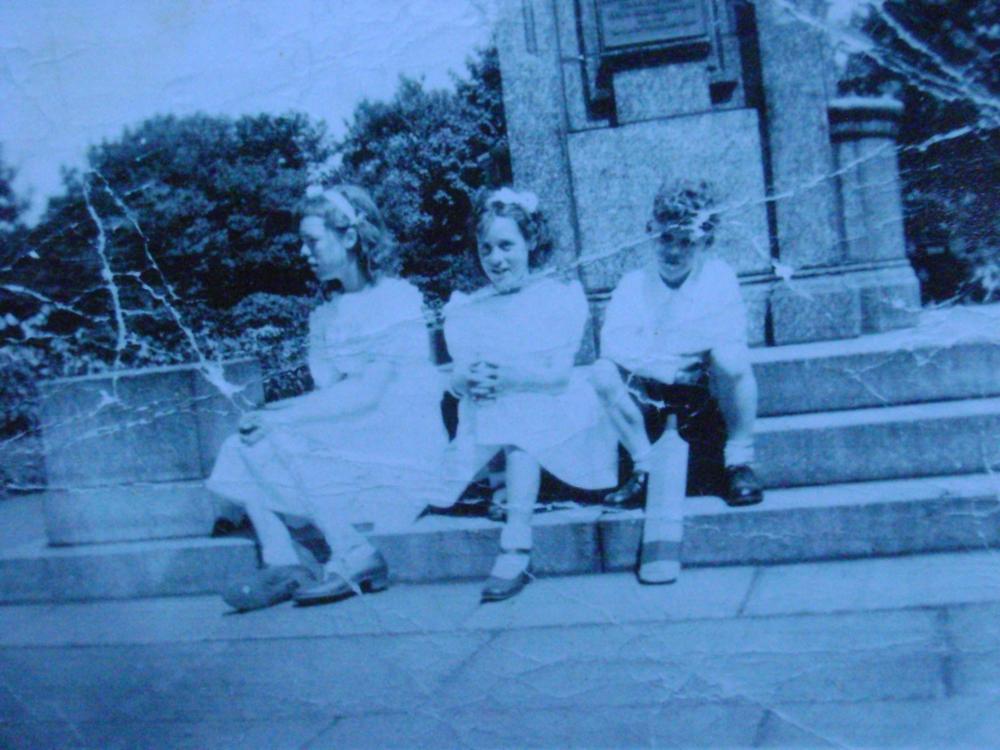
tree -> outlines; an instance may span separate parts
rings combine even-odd
[[[841,86],[846,92],[868,94],[891,93],[901,98],[906,108],[901,130],[900,163],[903,181],[907,234],[919,269],[925,277],[925,294],[935,300],[955,294],[974,299],[1000,299],[1000,222],[997,218],[1000,190],[996,176],[1000,171],[1000,69],[995,63],[1000,47],[994,1],[954,2],[950,0],[887,0],[873,7],[858,23],[874,43],[853,58]],[[927,249],[935,247],[950,247],[953,263],[929,267]],[[951,281],[956,266],[969,269],[963,282]]]
[[[403,77],[395,96],[388,102],[363,101],[356,108],[346,134],[336,148],[343,161],[335,177],[369,187],[401,245],[400,271],[412,279],[433,299],[445,298],[454,288],[469,288],[481,284],[478,267],[469,252],[470,240],[467,224],[473,195],[482,188],[511,180],[498,57],[495,47],[478,52],[467,64],[468,78],[455,78],[455,91],[427,91],[420,81]]]
[[[17,172],[4,162],[2,148],[0,148],[0,236],[6,235],[22,226],[21,220],[24,212],[28,206],[28,201],[14,192],[13,182]]]
[[[154,117],[124,132],[120,138],[89,149],[87,171],[64,174],[65,193],[54,199],[28,240],[41,259],[20,278],[40,308],[48,306],[42,334],[57,337],[65,349],[64,371],[81,370],[107,364],[133,366],[172,361],[189,361],[221,351],[235,353],[253,325],[268,326],[265,316],[274,306],[265,304],[256,320],[246,299],[259,295],[299,298],[310,293],[308,269],[300,256],[295,209],[309,178],[332,153],[323,127],[299,113],[279,116],[265,115],[235,119],[202,115]],[[230,311],[242,301],[237,327]]]

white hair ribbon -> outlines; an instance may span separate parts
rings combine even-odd
[[[306,198],[310,200],[321,198],[337,209],[347,220],[350,227],[356,226],[358,222],[358,214],[355,208],[342,193],[334,188],[324,189],[321,185],[315,184],[310,184],[306,190]]]
[[[516,191],[508,187],[503,187],[493,192],[489,198],[488,203],[512,204],[520,207],[529,215],[534,214],[538,209],[538,198],[535,193],[528,191]]]

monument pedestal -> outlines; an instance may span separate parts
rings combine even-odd
[[[507,0],[498,40],[512,162],[517,185],[538,192],[561,247],[572,246],[585,286],[598,312],[623,273],[643,261],[644,232],[655,190],[665,178],[705,179],[716,187],[721,217],[715,248],[740,275],[749,312],[748,340],[759,346],[845,338],[913,325],[920,308],[919,284],[906,258],[895,137],[900,104],[884,100],[829,100],[831,52],[824,34],[807,19],[820,11],[821,0],[737,2],[733,0],[596,0],[575,4],[544,0]]]

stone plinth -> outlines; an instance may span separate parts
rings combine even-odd
[[[641,263],[648,249],[645,234],[654,195],[665,177],[709,180],[717,186],[722,216],[714,248],[740,273],[766,272],[771,268],[757,112],[743,109],[664,119],[568,134],[567,143],[577,204],[583,276],[589,291],[611,290],[623,271]]]
[[[226,383],[211,384],[196,365],[175,366],[54,380],[40,385],[40,418],[44,439],[47,482],[46,510],[49,541],[55,544],[158,538],[210,532],[212,521],[211,501],[200,485],[192,489],[189,484],[207,477],[223,440],[235,430],[240,413],[263,402],[260,373],[255,360],[227,363],[218,371]]]
[[[895,263],[881,264],[846,264],[817,272],[795,275],[789,281],[777,283],[772,292],[770,303],[773,325],[774,344],[779,345],[848,338],[867,333],[875,333],[913,326],[920,311],[918,280],[908,262],[903,260]]]

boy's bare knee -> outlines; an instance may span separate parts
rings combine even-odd
[[[712,376],[729,381],[733,381],[753,377],[753,371],[748,352],[744,347],[735,347],[731,349],[722,350],[713,352],[712,359]]]

